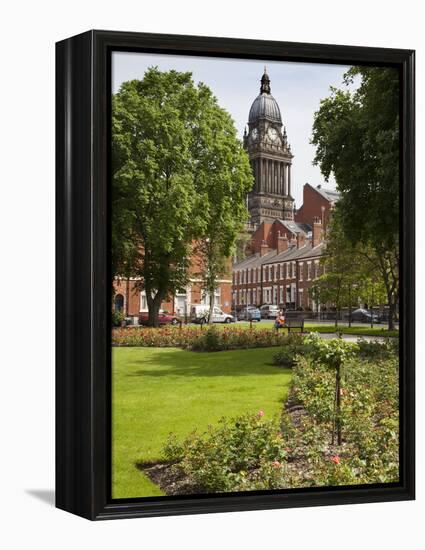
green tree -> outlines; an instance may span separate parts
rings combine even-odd
[[[327,231],[326,240],[326,252],[321,262],[325,273],[315,281],[310,290],[312,298],[322,304],[330,303],[335,305],[338,313],[342,307],[348,307],[349,313],[349,324],[351,327],[351,313],[353,307],[358,307],[359,303],[367,303],[369,308],[383,303],[386,297],[385,290],[379,266],[379,259],[371,248],[367,249],[360,243],[354,244],[347,239],[343,228],[341,211],[337,208],[334,212]]]
[[[215,292],[218,286],[218,278],[224,276],[231,277],[230,259],[248,216],[246,205],[246,196],[253,186],[253,176],[248,157],[236,135],[236,130],[229,114],[221,109],[212,109],[208,114],[208,125],[204,132],[202,167],[203,171],[208,175],[201,190],[204,200],[202,233],[195,247],[195,251],[200,257],[200,269],[199,273],[204,291],[208,294],[210,306],[209,323],[213,323],[213,309]],[[216,139],[219,134],[221,139]]]
[[[399,293],[399,77],[397,70],[390,68],[353,67],[345,74],[345,84],[350,85],[356,77],[361,79],[360,86],[354,91],[331,88],[331,95],[322,101],[314,119],[312,143],[316,146],[315,163],[319,165],[325,179],[334,174],[341,197],[337,207],[340,212],[344,233],[352,244],[360,243],[374,254],[369,260],[378,259],[378,267],[384,282],[389,310],[389,329],[394,328],[394,319]]]
[[[360,273],[362,269],[360,258],[357,253],[356,248],[345,236],[338,215],[334,215],[328,228],[326,238],[326,253],[322,259],[323,274],[315,280],[310,290],[310,294],[315,301],[322,304],[333,304],[336,308],[335,326],[338,326],[338,320],[342,307],[348,306],[349,310],[349,323],[351,324],[351,307],[358,304],[359,288],[358,282],[361,277]]]
[[[207,235],[211,195],[209,189],[210,182],[226,181],[233,177],[232,186],[226,185],[233,193],[235,201],[222,202],[222,215],[227,215],[226,208],[233,208],[247,186],[244,153],[237,139],[233,123],[230,117],[218,104],[211,91],[202,83],[195,87],[190,73],[161,72],[156,68],[149,68],[142,79],[125,82],[112,100],[112,250],[113,276],[126,272],[140,279],[140,287],[145,290],[149,312],[149,324],[156,325],[161,302],[187,284],[194,242]],[[225,153],[214,157],[222,148]]]

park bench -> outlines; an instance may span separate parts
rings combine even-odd
[[[288,334],[293,329],[300,329],[300,333],[304,332],[304,320],[303,318],[297,319],[287,319],[286,317],[284,324],[279,327],[276,327],[276,330],[279,330],[279,328],[286,329],[288,330]]]

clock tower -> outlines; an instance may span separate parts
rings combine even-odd
[[[244,135],[244,147],[248,152],[255,181],[253,189],[248,195],[248,208],[252,225],[258,225],[263,222],[272,222],[276,219],[293,220],[294,200],[291,195],[291,166],[293,157],[290,146],[287,140],[286,130],[283,126],[279,106],[271,94],[270,79],[265,68],[261,81],[260,93],[254,101],[249,112],[248,129]]]

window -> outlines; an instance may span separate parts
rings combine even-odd
[[[296,278],[296,262],[292,262],[292,278]]]
[[[277,267],[277,280],[281,279],[280,278],[281,272],[281,268],[279,264]]]
[[[124,307],[124,296],[121,294],[117,294],[115,297],[114,303],[114,307],[115,311],[120,312],[122,312]]]
[[[287,278],[286,271],[286,264],[282,264],[282,279],[286,279]]]
[[[270,268],[266,267],[265,272],[265,279],[266,283],[268,281],[269,269]]]
[[[304,266],[303,262],[300,262],[299,265],[299,281],[303,281],[303,272]]]
[[[307,265],[307,280],[311,280],[311,262],[308,262]]]

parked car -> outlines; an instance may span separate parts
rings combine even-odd
[[[257,322],[261,321],[261,313],[259,309],[251,306],[243,309],[239,312],[237,316],[238,320],[257,321]]]
[[[354,310],[351,314],[351,320],[356,322],[373,323],[380,323],[381,319],[379,315],[375,313],[371,313],[371,312],[363,308],[361,308]]]
[[[169,324],[176,325],[180,323],[180,320],[178,316],[174,315],[161,311],[159,312],[158,319],[159,325],[164,325]],[[148,312],[143,312],[139,314],[139,325],[148,325],[149,316]]]
[[[209,314],[209,307],[205,306],[196,305],[191,307],[191,321],[195,323],[202,324],[207,323]],[[215,306],[213,309],[213,323],[230,323],[235,322],[235,317],[230,314],[224,313],[219,307]]]
[[[266,319],[275,319],[278,315],[279,311],[279,307],[276,305],[274,305],[267,304],[260,307],[261,317],[261,318]]]

